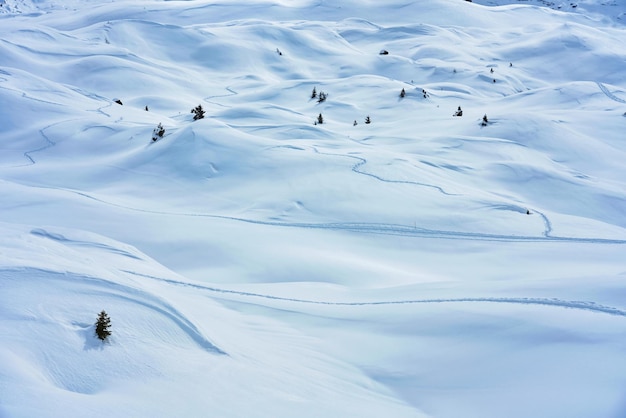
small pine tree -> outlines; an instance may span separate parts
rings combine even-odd
[[[205,111],[203,109],[201,105],[199,105],[192,109],[191,108],[191,113],[194,113],[193,120],[198,120],[204,118]]]
[[[322,114],[320,113],[317,118],[317,124],[323,124],[324,122],[324,120]]]
[[[317,92],[315,86],[312,91],[311,96],[312,99],[317,97]]]
[[[488,119],[486,113],[483,117],[481,125],[483,126],[487,126],[488,122]]]
[[[358,124],[356,120],[354,120],[353,125],[353,126],[357,126]]]
[[[95,324],[95,334],[99,339],[103,341],[107,339],[111,334],[110,328],[111,326],[111,321],[107,313],[103,310],[101,311]]]
[[[365,120],[365,124],[370,124],[371,122],[370,116],[368,116],[370,115],[366,116]]]
[[[327,97],[327,94],[322,91],[320,91],[318,97],[318,103],[321,103],[325,101]]]
[[[404,88],[403,88],[400,93],[400,97],[403,98],[405,97],[406,93]]]

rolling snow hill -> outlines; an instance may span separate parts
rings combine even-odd
[[[626,49],[625,6],[616,1],[369,1],[96,1],[0,0],[0,370],[0,417],[437,417],[622,417],[626,412],[626,283]],[[111,315],[113,335],[103,344],[94,335],[94,321],[103,308]],[[190,110],[200,104],[207,114],[195,121]],[[150,137],[159,123],[166,129],[156,143]]]

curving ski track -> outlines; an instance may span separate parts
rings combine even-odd
[[[604,94],[609,98],[614,101],[619,103],[626,104],[626,100],[620,98],[611,93],[605,85],[599,82],[596,82],[597,85]]]
[[[535,210],[534,212],[542,218],[545,227],[543,234],[539,236],[498,234],[421,228],[414,225],[406,225],[387,223],[344,222],[325,223],[297,222],[285,222],[262,220],[212,214],[159,211],[132,207],[104,200],[80,191],[63,188],[39,186],[31,186],[41,188],[58,190],[72,193],[97,202],[111,206],[142,213],[169,216],[197,217],[217,219],[260,225],[294,228],[333,230],[372,234],[392,235],[410,237],[445,239],[517,242],[559,242],[605,244],[626,244],[626,240],[622,239],[591,238],[585,237],[565,237],[552,235],[552,225],[547,215]],[[382,182],[406,184],[432,188],[445,195],[456,196],[435,185],[405,180],[391,180],[360,170],[368,161],[364,158],[352,155],[325,153],[313,148],[314,152],[325,155],[355,159],[359,161],[351,167],[353,172],[370,177]],[[37,149],[25,152],[24,155],[32,165],[36,163],[31,154],[57,145],[43,132],[59,122],[40,129],[40,133],[46,141],[45,145]]]
[[[390,235],[412,237],[460,240],[496,241],[511,242],[558,242],[604,244],[626,244],[626,239],[591,238],[587,237],[566,237],[550,235],[552,225],[545,215],[540,214],[546,224],[546,229],[541,236],[496,234],[422,228],[417,226],[386,223],[347,222],[322,223],[266,221],[222,215],[193,213],[160,211],[130,207],[107,201],[90,195],[84,192],[62,188],[52,188],[40,186],[31,186],[47,189],[59,190],[75,194],[100,203],[126,210],[149,214],[168,216],[194,217],[216,219],[260,225],[293,228],[343,231],[360,233]]]
[[[21,268],[0,268],[0,282],[6,285],[12,283],[25,283],[29,286],[36,286],[37,277],[45,275],[45,284],[38,287],[43,289],[53,281],[70,283],[75,293],[83,292],[83,294],[105,296],[133,304],[142,306],[170,320],[183,332],[200,347],[209,352],[216,354],[228,355],[211,342],[184,313],[165,300],[142,289],[128,286],[107,279],[69,272],[61,272],[35,267],[25,267]],[[17,277],[21,274],[29,276],[29,280],[22,280]]]
[[[545,237],[549,237],[552,235],[550,235],[552,231],[552,224],[548,217],[544,214],[540,212],[535,210],[534,213],[538,214],[542,219],[544,223],[545,227],[544,235]]]
[[[230,87],[228,86],[224,89],[229,92],[229,94],[217,95],[208,96],[203,99],[204,102],[216,105],[221,107],[228,108],[232,108],[232,106],[225,105],[211,100],[211,99],[227,97],[238,95],[238,92],[237,92]]]
[[[442,187],[430,184],[407,180],[397,180],[387,179],[382,177],[362,170],[361,167],[367,164],[367,160],[364,158],[352,155],[328,153],[321,152],[315,148],[313,148],[314,152],[321,155],[349,158],[358,160],[358,162],[352,166],[351,170],[355,173],[373,178],[384,183],[405,184],[425,187],[434,189],[447,196],[460,196],[462,195],[446,192]]]
[[[375,301],[352,302],[340,301],[336,302],[284,297],[258,293],[232,290],[196,284],[141,274],[132,271],[122,270],[126,273],[167,283],[172,285],[188,287],[215,293],[254,298],[303,304],[335,306],[368,306],[391,305],[424,304],[447,303],[494,303],[528,305],[536,305],[581,310],[610,315],[626,317],[626,310],[599,304],[589,301],[572,301],[553,298],[529,298],[525,297],[515,298],[478,297],[470,298],[442,298]]]
[[[47,136],[44,131],[49,128],[60,123],[55,123],[42,128],[39,131],[42,136],[45,140],[46,144],[39,148],[32,150],[24,152],[23,155],[30,161],[31,165],[37,164],[31,154],[43,151],[56,145],[57,144]]]

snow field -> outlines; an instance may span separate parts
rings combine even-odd
[[[547,7],[538,1],[501,5],[496,1],[369,2],[167,1],[63,2],[4,0],[0,16],[0,192],[0,336],[0,417],[110,416],[331,417],[355,416],[434,417],[622,416],[624,412],[624,255],[626,210],[623,127],[626,122],[622,6],[590,0]],[[112,316],[113,338],[103,345],[92,334],[97,313],[104,308]],[[167,129],[164,138],[152,144],[149,136],[159,122]],[[194,122],[189,110],[201,103],[207,118]],[[329,94],[323,104],[310,97],[313,87]],[[464,117],[451,116],[460,105]],[[325,123],[313,125],[321,112]]]

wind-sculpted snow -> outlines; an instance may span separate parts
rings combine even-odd
[[[36,228],[31,231],[33,235],[59,242],[65,245],[84,247],[88,247],[100,249],[134,259],[141,260],[141,256],[128,251],[117,248],[117,247],[101,243],[89,241],[83,241],[70,239],[61,234],[48,231],[40,228]]]
[[[13,243],[12,247],[1,247],[0,254],[13,255],[11,259],[0,256],[0,331],[4,337],[0,355],[3,372],[0,376],[0,386],[6,396],[0,405],[4,415],[21,417],[33,414],[45,417],[59,416],[60,410],[49,403],[60,397],[79,396],[64,416],[77,417],[90,413],[99,416],[122,413],[130,408],[146,415],[164,413],[171,415],[186,409],[196,412],[226,409],[222,416],[239,417],[242,409],[222,405],[227,395],[248,396],[248,401],[260,406],[263,415],[277,412],[276,405],[266,405],[265,396],[282,398],[277,410],[299,411],[313,399],[333,399],[331,410],[352,410],[353,399],[364,399],[376,412],[361,411],[360,416],[373,416],[392,409],[398,416],[417,417],[424,416],[415,409],[388,398],[366,377],[312,349],[302,349],[291,331],[256,322],[251,326],[205,300],[193,309],[195,298],[162,286],[154,280],[146,281],[151,270],[160,275],[164,269],[136,251],[101,237],[78,231],[35,228],[23,236],[20,228],[2,226],[6,241]],[[207,329],[225,336],[238,328],[247,329],[233,346],[234,357],[214,345],[206,335]],[[112,334],[104,343],[94,336],[95,315],[104,307],[112,319]],[[58,268],[20,267],[20,258],[30,247],[44,249],[44,253],[27,263],[36,266],[50,254]],[[278,355],[283,365],[291,363],[286,372],[269,369],[262,363]],[[302,369],[292,360],[305,354],[309,356],[309,365]],[[144,391],[161,395],[145,406]],[[283,343],[267,342],[261,335],[268,332]],[[307,377],[311,372],[327,383],[321,386]],[[270,395],[257,386],[262,380],[271,385]],[[113,393],[120,399],[111,405],[105,393]],[[65,260],[73,271],[59,271]],[[134,269],[132,274],[120,269],[122,265]],[[332,395],[332,390],[338,390],[342,395]],[[229,325],[219,323],[222,317]],[[293,378],[288,375],[299,370]]]
[[[170,370],[163,361],[164,356],[175,356],[179,352],[195,353],[196,362],[211,362],[208,358],[226,354],[215,346],[182,311],[162,298],[140,288],[122,285],[111,280],[71,273],[24,267],[20,268],[0,268],[0,303],[1,307],[0,328],[3,338],[1,352],[3,374],[0,378],[3,395],[0,408],[5,416],[58,416],[60,410],[50,404],[55,399],[88,395],[93,398],[88,402],[78,400],[64,416],[82,416],[100,402],[100,395],[118,385],[144,386],[147,381],[159,381]],[[94,337],[94,325],[96,314],[105,308],[112,319],[112,336],[104,343]],[[112,409],[103,405],[106,412]],[[128,401],[121,401],[128,407]]]
[[[575,2],[564,2],[545,0],[523,0],[523,3],[518,0],[474,0],[475,3],[491,6],[498,6],[522,4],[524,5],[539,6],[569,13],[575,13],[595,19],[601,19],[609,21],[619,25],[623,25],[625,21],[626,11],[626,5],[619,1],[587,0],[583,0]]]
[[[0,417],[216,416],[221,417],[424,417],[450,418],[607,417],[624,416],[624,247],[626,240],[625,47],[624,6],[615,1],[587,0],[564,4],[541,0],[323,1],[298,0],[134,1],[94,1],[0,0],[0,338]],[[102,308],[112,317],[113,335],[104,344],[93,336],[93,323]],[[189,110],[201,105],[206,117],[195,121]],[[164,136],[152,139],[157,126]]]
[[[45,271],[25,268],[16,270],[0,270],[4,290],[6,295],[25,291],[34,286],[43,295],[57,294],[62,289],[67,289],[77,295],[89,295],[102,303],[114,305],[120,304],[130,304],[157,314],[152,316],[155,322],[149,325],[143,332],[154,332],[165,343],[178,343],[177,339],[188,338],[210,353],[219,354],[225,354],[198,331],[197,327],[173,306],[141,289],[136,289],[99,278],[74,275],[70,273],[60,274],[53,271]],[[166,327],[159,331],[160,324],[170,321],[178,327],[182,333],[167,335],[171,331],[171,327]],[[24,306],[20,309],[28,310],[32,307]],[[127,321],[132,318],[119,318],[123,321]],[[137,310],[129,307],[124,310]],[[39,231],[35,231],[36,235],[40,235]],[[77,245],[88,245],[84,244],[77,243]]]

